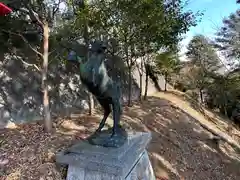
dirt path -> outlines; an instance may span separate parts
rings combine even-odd
[[[172,180],[229,180],[239,180],[240,174],[240,155],[226,143],[222,142],[218,145],[214,141],[210,140],[211,134],[200,126],[195,118],[183,110],[175,104],[162,98],[156,97],[149,97],[148,101],[141,104],[136,104],[130,108],[125,108],[122,122],[124,126],[133,131],[151,131],[153,138],[148,149],[155,172],[158,179],[165,177]],[[56,166],[54,162],[54,156],[56,152],[69,146],[77,140],[84,138],[94,131],[99,122],[99,116],[92,117],[81,115],[71,120],[67,119],[58,119],[55,124],[56,131],[51,134],[46,134],[42,133],[43,125],[35,123],[23,125],[16,129],[6,129],[0,130],[2,138],[0,142],[1,147],[0,156],[1,161],[0,166],[1,170],[0,173],[1,180],[39,180],[39,178],[57,180],[63,179],[67,169]],[[108,122],[111,124],[111,118]]]
[[[151,131],[153,134],[153,139],[149,147],[149,151],[155,172],[158,177],[166,176],[170,179],[201,180],[211,180],[215,179],[222,180],[239,180],[240,174],[240,155],[226,143],[222,142],[218,145],[213,141],[211,139],[212,134],[207,131],[198,124],[196,119],[191,116],[178,107],[166,100],[155,97],[150,97],[147,103],[143,103],[143,105],[137,105],[125,111],[124,119],[127,124],[135,130],[139,130]]]
[[[171,92],[163,93],[165,92],[162,92],[154,94],[154,96],[169,101],[175,106],[179,108],[187,114],[188,114],[194,118],[199,123],[204,126],[211,130],[213,132],[220,134],[226,138],[231,144],[231,142],[240,144],[240,128],[238,127],[229,120],[219,116],[217,114],[210,111],[202,107],[198,104],[192,100],[185,94],[180,95],[179,92],[173,92],[176,93]]]

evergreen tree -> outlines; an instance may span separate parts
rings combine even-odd
[[[235,67],[240,65],[240,10],[238,10],[234,13],[232,13],[229,17],[224,19],[223,22],[223,26],[219,31],[215,40],[216,42],[215,44],[219,51],[222,52],[228,61],[229,65],[234,68]]]
[[[191,61],[192,67],[190,71],[189,78],[192,82],[192,87],[199,90],[201,102],[203,103],[204,99],[203,94],[203,90],[207,88],[208,84],[211,83],[212,79],[209,75],[213,73],[216,73],[218,69],[219,71],[220,65],[220,61],[218,56],[212,45],[210,44],[208,39],[202,35],[197,35],[192,38],[192,39],[189,44],[187,49],[188,49],[186,54],[190,61]]]

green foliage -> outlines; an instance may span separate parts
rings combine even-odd
[[[180,69],[180,61],[177,54],[175,52],[171,51],[164,51],[166,52],[159,53],[156,55],[155,62],[158,74],[163,75],[165,79],[165,92],[167,89],[167,82],[168,84],[171,80],[171,76],[174,74],[178,73],[178,72]]]
[[[210,82],[211,84],[212,78],[209,76],[213,73],[217,73],[217,69],[218,71],[220,67],[220,60],[216,52],[210,43],[208,39],[201,35],[198,35],[193,37],[188,46],[188,50],[186,54],[189,59],[191,63],[191,67],[187,75],[188,78],[187,78],[190,83],[190,87],[194,89],[196,88],[200,90],[200,91],[204,89]]]
[[[222,113],[230,117],[232,113],[237,104],[240,99],[240,75],[233,72],[229,72],[228,74],[224,75],[219,75],[214,77],[214,81],[207,87],[208,96],[207,101],[207,105],[211,107],[212,108],[219,108]]]
[[[210,43],[208,39],[202,35],[197,35],[193,37],[188,46],[188,50],[186,54],[187,56],[195,66],[199,67],[202,69],[206,71],[212,72],[216,72],[220,67],[220,60],[216,52],[216,51]]]
[[[144,58],[145,67],[150,67],[150,58],[145,58],[156,53],[163,48],[169,50],[175,49],[182,38],[181,36],[188,31],[190,27],[196,25],[198,14],[194,14],[190,11],[183,11],[182,0],[177,0],[173,2],[162,0],[118,0],[102,1],[98,0],[90,1],[84,1],[84,4],[74,0],[62,1],[51,0],[43,1],[30,1],[26,0],[18,1],[13,0],[11,1],[4,1],[7,5],[13,9],[14,13],[5,17],[0,17],[0,40],[1,58],[6,53],[12,54],[22,58],[24,64],[33,67],[42,67],[42,63],[41,59],[38,55],[43,53],[43,29],[40,23],[46,23],[50,26],[49,49],[49,64],[64,69],[65,65],[65,58],[68,52],[74,45],[75,40],[108,40],[108,52],[107,56],[113,61],[118,61],[115,59],[123,59],[127,65],[130,79],[137,58]],[[162,62],[158,62],[161,73],[168,74],[168,77],[178,69],[177,58],[175,57],[164,58]],[[87,56],[88,49],[78,46],[78,52],[83,56]],[[64,11],[59,11],[59,2],[63,2],[66,6]],[[119,68],[118,63],[113,62],[114,69]],[[53,75],[48,76],[54,80]],[[40,72],[42,68],[38,68]]]
[[[217,36],[214,43],[215,47],[223,54],[225,58],[228,62],[228,65],[232,68],[225,74],[216,76],[215,74],[214,80],[207,89],[208,93],[208,104],[211,104],[211,106],[219,108],[222,113],[229,116],[236,120],[235,118],[238,117],[238,121],[240,121],[239,116],[240,118],[240,107],[239,109],[240,101],[240,73],[239,69],[240,61],[239,62],[240,56],[240,43],[239,39],[240,27],[240,11],[238,10],[234,13],[230,14],[228,18],[223,18],[223,24],[222,28],[218,31]],[[239,1],[236,2],[239,3]]]
[[[189,89],[196,90],[200,90],[201,99],[206,101],[204,101],[209,108],[215,109],[219,109],[221,113],[225,115],[231,117],[238,112],[237,107],[239,106],[240,94],[240,76],[239,69],[232,70],[224,74],[219,74],[219,68],[221,68],[221,62],[213,46],[208,39],[201,35],[196,35],[190,42],[188,46],[188,50],[186,54],[190,61],[188,64],[189,68],[184,75],[185,77],[185,85],[187,85]],[[238,58],[237,50],[234,50],[234,44],[225,38],[224,41],[217,38],[217,41],[222,43],[222,47],[218,46],[219,49],[228,53],[227,57],[233,57]],[[235,28],[235,32],[229,29],[225,29],[226,31],[225,37],[231,37],[226,34],[233,34],[240,30],[240,29]],[[203,96],[203,91],[207,92],[204,98]],[[230,22],[227,23],[229,26]]]
[[[155,62],[160,74],[164,75],[166,77],[170,76],[171,74],[176,73],[180,70],[180,61],[176,53],[174,53],[170,51],[166,51],[158,54],[156,56]]]
[[[240,65],[240,34],[239,36],[240,28],[240,10],[235,11],[237,12],[231,14],[229,17],[224,19],[223,22],[223,26],[217,34],[216,41],[215,45],[225,56],[228,60],[229,61],[229,65],[233,67],[237,65]]]

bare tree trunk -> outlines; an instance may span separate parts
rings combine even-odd
[[[139,70],[140,84],[140,88],[139,97],[140,103],[142,100],[142,91],[143,81],[142,83],[143,79],[142,67],[143,69],[142,64],[141,62],[140,72]]]
[[[140,79],[140,88],[139,99],[141,103],[142,100],[143,86],[143,67],[144,69],[143,63],[143,59],[141,59],[140,66],[139,68],[138,66],[138,70]]]
[[[89,105],[89,115],[92,115],[94,112],[94,102],[93,95],[89,92],[88,91]]]
[[[143,81],[142,83],[143,77],[142,73],[141,75],[140,73],[140,89],[139,96],[139,100],[142,101],[142,87]]]
[[[132,72],[131,73],[132,66],[132,62],[130,58],[132,58],[131,56],[129,59],[129,51],[128,53],[129,48],[127,44],[127,37],[125,34],[124,39],[125,39],[124,44],[125,42],[124,47],[124,52],[126,56],[126,62],[128,70],[128,104],[126,105],[131,106],[131,102],[132,90],[132,76],[131,78]]]
[[[88,22],[86,18],[84,21],[85,25],[84,23],[84,33],[83,37],[84,35],[84,40],[87,47],[89,47],[89,37]],[[88,100],[89,104],[88,102],[89,106],[89,115],[92,115],[94,112],[94,102],[93,95],[89,92],[88,91],[88,96],[89,102]],[[88,61],[88,53],[86,57],[87,58],[86,61]]]
[[[164,87],[164,91],[167,91],[167,74],[164,75],[165,82]]]
[[[132,103],[131,99],[132,95],[132,78],[131,74],[132,76],[131,68],[132,70],[131,66],[129,67],[128,68],[128,74],[129,78],[127,79],[129,80],[128,84],[129,82],[128,87],[128,106],[131,106],[131,101]]]
[[[144,100],[148,99],[147,98],[148,89],[149,75],[149,70],[150,72],[149,67],[147,63],[148,61],[149,63],[149,55],[147,55],[147,59],[144,59],[147,61],[144,61],[145,73],[146,73],[145,86]]]
[[[43,97],[44,115],[44,127],[46,132],[51,132],[52,128],[52,124],[49,105],[48,87],[47,81],[48,63],[49,39],[49,29],[48,24],[46,21],[43,26],[43,60],[42,77],[42,83]]]
[[[149,76],[147,72],[146,73],[145,86],[144,100],[148,99],[147,98],[148,86]]]
[[[0,52],[0,62],[4,62],[4,53],[2,52]]]
[[[201,103],[205,102],[203,100],[203,96],[202,89],[199,90]]]
[[[226,105],[224,105],[224,112],[226,117],[228,117],[228,114]]]

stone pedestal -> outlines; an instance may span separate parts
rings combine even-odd
[[[56,158],[57,162],[63,164],[68,164],[68,169],[67,180],[155,180],[155,178],[151,164],[146,150],[145,149],[151,139],[151,133],[146,133],[138,132],[136,133],[129,133],[128,138],[124,145],[119,148],[109,148],[98,146],[91,145],[87,142],[83,141],[75,145],[66,151],[58,153]]]

